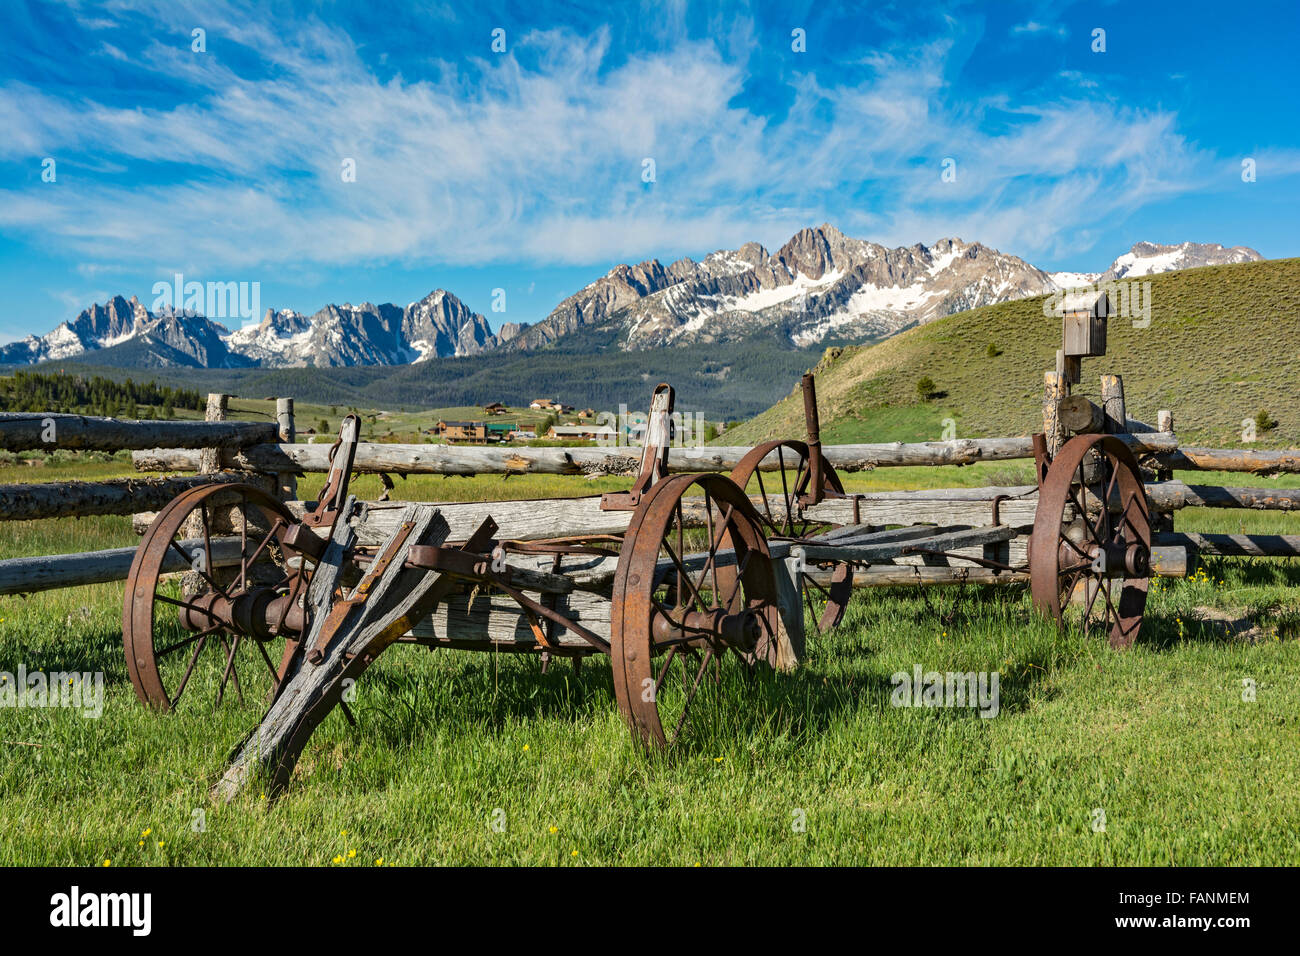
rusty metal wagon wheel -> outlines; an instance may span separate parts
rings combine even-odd
[[[1131,645],[1140,631],[1149,585],[1151,536],[1149,513],[1137,460],[1121,440],[1109,435],[1080,435],[1068,441],[1055,458],[1041,487],[1029,549],[1032,601],[1042,613],[1064,626],[1064,608],[1077,589],[1083,588],[1083,625],[1086,632],[1096,626],[1109,636],[1110,645],[1119,649]]]
[[[731,478],[739,487],[754,494],[756,510],[768,538],[802,538],[831,526],[808,519],[802,505],[813,498],[811,484],[814,479],[809,444],[794,440],[775,440],[763,443],[750,450],[732,471]],[[824,634],[839,624],[852,593],[852,566],[845,562],[835,562],[828,565],[831,574],[829,586],[824,586],[812,571],[801,572],[801,589],[812,615],[819,618],[818,627]],[[822,455],[820,471],[821,498],[844,497],[843,487],[833,467]],[[764,474],[759,465],[774,454],[777,458],[778,474]],[[812,605],[813,592],[820,593],[826,603],[819,617]]]
[[[762,526],[751,503],[738,486],[722,475],[684,475],[670,477],[655,485],[638,506],[622,546],[614,582],[611,615],[611,655],[615,689],[622,714],[641,741],[650,746],[670,746],[678,741],[697,718],[703,696],[716,696],[726,667],[748,668],[755,662],[775,661],[779,619],[775,578]]]
[[[283,537],[294,518],[280,502],[251,484],[216,484],[197,487],[180,495],[158,513],[139,546],[127,579],[123,613],[123,639],[128,672],[139,699],[160,710],[172,710],[182,701],[206,695],[220,705],[229,685],[241,700],[249,693],[275,687],[277,669],[264,645],[275,636],[295,635],[302,626],[302,609],[295,609],[306,578],[266,559],[271,556],[284,560]],[[180,571],[198,588],[185,588]]]

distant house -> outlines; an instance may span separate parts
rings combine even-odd
[[[552,427],[547,434],[550,439],[570,440],[612,440],[616,435],[615,430],[609,426],[579,425],[558,425]]]
[[[449,443],[465,442],[474,443],[485,443],[489,437],[488,426],[482,422],[456,421],[438,422],[438,430]]]
[[[500,415],[505,413],[508,411],[507,406],[499,402],[494,402],[484,406],[484,412],[489,415]]]
[[[531,401],[529,408],[535,410],[561,410],[562,406],[557,402],[544,398]]]
[[[486,432],[488,440],[497,442],[509,440],[510,436],[518,427],[518,423],[498,423],[494,422],[486,424]]]
[[[581,419],[594,418],[596,415],[595,409],[587,408],[578,412],[578,417]]]

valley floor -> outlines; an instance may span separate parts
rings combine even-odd
[[[0,669],[104,671],[103,717],[90,720],[73,711],[0,709],[0,864],[110,865],[769,864],[1300,864],[1300,564],[1216,558],[1191,579],[1155,586],[1140,643],[1125,654],[1040,621],[1021,587],[860,592],[832,637],[811,637],[808,663],[793,675],[731,676],[704,708],[701,738],[666,757],[643,757],[617,714],[608,664],[593,658],[577,676],[564,664],[541,676],[536,660],[395,647],[362,679],[355,705],[359,729],[333,713],[312,737],[288,794],[273,803],[255,791],[225,807],[209,803],[206,790],[230,749],[261,716],[254,701],[157,716],[137,703],[122,663],[119,584],[0,599]],[[891,674],[926,670],[1000,672],[1001,713],[984,720],[973,710],[890,707]],[[128,517],[3,524],[0,557],[135,544]],[[481,478],[410,478],[395,496],[436,500],[596,493],[626,482]],[[886,469],[848,479],[853,490],[1029,481],[1029,469]],[[1180,530],[1295,532],[1288,513],[1207,512],[1179,514]],[[1258,627],[1244,640],[1210,619],[1212,610],[1249,618]],[[14,468],[0,468],[0,481],[49,480]],[[89,479],[127,466],[82,466]],[[363,479],[357,493],[374,497],[379,482]],[[1243,482],[1224,476],[1198,476],[1197,481]]]

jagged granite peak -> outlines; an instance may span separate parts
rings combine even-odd
[[[407,306],[403,313],[401,329],[405,340],[416,354],[412,361],[451,355],[458,356],[477,354],[492,348],[497,344],[485,317],[474,312],[453,294],[442,289],[437,289],[421,300]]]
[[[504,339],[493,335],[485,317],[475,313],[449,291],[438,289],[404,308],[392,304],[326,305],[311,317],[290,309],[267,309],[261,321],[233,331],[198,314],[165,308],[152,314],[135,298],[114,297],[101,307],[97,303],[43,337],[32,336],[0,348],[0,364],[24,364],[75,357],[91,351],[101,353],[95,360],[153,367],[183,365],[202,367],[276,367],[378,365],[407,364],[429,358],[478,354],[520,333],[525,326],[513,323],[503,328]]]
[[[199,316],[165,310],[153,316],[134,297],[92,306],[47,334],[0,346],[0,364],[27,364],[99,351],[107,362],[277,367],[409,364],[435,357],[474,355],[496,349],[521,350],[553,346],[584,330],[597,330],[616,347],[630,350],[739,340],[754,336],[775,336],[804,347],[826,341],[871,341],[943,315],[1105,279],[1131,278],[1169,270],[1263,259],[1254,249],[1187,242],[1172,246],[1140,241],[1102,273],[1047,273],[1015,256],[958,237],[894,248],[847,236],[830,223],[801,229],[773,253],[756,242],[712,252],[699,261],[683,257],[666,266],[658,259],[616,266],[563,301],[537,324],[506,323],[493,335],[487,320],[441,288],[403,308],[391,304],[329,305],[310,316],[290,309],[268,310],[259,323],[230,331]]]
[[[682,258],[663,271],[656,259],[636,267],[619,266],[559,305],[546,319],[505,345],[510,348],[537,348],[557,342],[583,327],[617,328],[621,347],[635,349],[734,340],[753,335],[776,335],[798,345],[813,345],[828,337],[861,339],[880,338],[913,323],[1010,298],[1051,292],[1055,288],[1047,274],[1021,259],[960,239],[941,239],[932,246],[921,244],[893,249],[846,235],[830,224],[802,229],[772,254],[752,241],[735,250],[716,250],[699,263]]]

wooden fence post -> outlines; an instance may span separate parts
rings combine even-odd
[[[1101,393],[1105,414],[1105,431],[1110,434],[1121,434],[1128,430],[1123,380],[1120,375],[1107,374],[1101,376]]]
[[[294,398],[277,398],[276,413],[280,443],[294,444],[296,436],[294,413]],[[291,472],[282,472],[277,474],[277,487],[280,498],[285,501],[296,500],[297,496],[296,476]]]
[[[209,393],[205,413],[205,422],[220,422],[226,419],[229,396],[219,393]],[[202,475],[215,474],[221,470],[221,448],[204,448],[199,450],[198,474]],[[186,538],[193,539],[201,538],[205,533],[201,514],[197,511],[186,520],[184,532]],[[182,590],[184,595],[188,596],[201,590],[202,582],[199,573],[191,571],[186,573],[182,580]],[[215,575],[215,569],[210,572]]]
[[[1043,422],[1043,429],[1049,453],[1054,456],[1058,453],[1064,441],[1058,410],[1058,401],[1069,393],[1063,372],[1049,371],[1044,373]]]
[[[212,422],[226,421],[229,396],[219,393],[210,393],[208,396],[205,417],[205,421]],[[205,448],[200,450],[199,465],[199,474],[211,474],[220,470],[221,453],[219,448]]]

